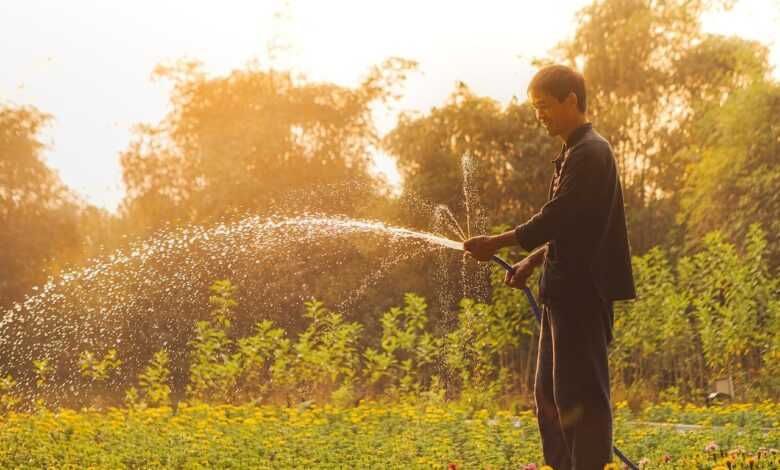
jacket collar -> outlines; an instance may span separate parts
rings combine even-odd
[[[592,129],[592,122],[586,122],[580,126],[575,129],[569,136],[565,144],[563,144],[560,152],[556,158],[552,160],[553,163],[557,163],[564,158],[565,153],[583,138],[586,133]]]
[[[588,131],[592,129],[592,123],[586,122],[574,130],[567,139],[566,146],[567,149],[575,145]]]

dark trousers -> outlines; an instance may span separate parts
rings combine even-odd
[[[601,470],[612,458],[612,418],[607,350],[612,338],[612,302],[602,302],[594,293],[573,296],[564,301],[549,301],[541,306],[541,321],[535,385],[536,414],[540,431],[545,462],[556,470]]]

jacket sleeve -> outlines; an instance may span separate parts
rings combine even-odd
[[[515,236],[519,245],[526,250],[530,251],[550,240],[557,238],[561,231],[570,226],[574,217],[585,212],[589,206],[589,199],[593,197],[595,193],[594,189],[603,185],[604,174],[598,152],[594,152],[586,146],[572,152],[567,158],[562,170],[561,179],[557,193],[541,209],[526,222],[515,228]]]

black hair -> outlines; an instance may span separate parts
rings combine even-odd
[[[565,65],[547,65],[539,70],[530,83],[528,87],[528,91],[533,90],[541,91],[556,98],[561,103],[569,94],[573,92],[577,98],[578,104],[578,109],[584,114],[587,109],[587,103],[585,83],[583,75],[577,71]]]

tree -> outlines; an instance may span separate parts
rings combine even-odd
[[[390,59],[370,70],[358,86],[351,88],[328,83],[314,83],[285,71],[260,69],[256,64],[220,77],[206,76],[195,62],[157,68],[157,76],[172,81],[171,110],[160,124],[138,126],[135,138],[120,158],[127,195],[120,208],[125,232],[141,238],[159,230],[168,235],[170,226],[192,223],[209,227],[222,220],[230,223],[247,214],[281,218],[311,212],[386,220],[393,216],[395,203],[384,196],[386,188],[368,172],[371,152],[378,144],[371,108],[397,97],[398,88],[415,63],[401,59]],[[256,310],[294,331],[305,326],[298,317],[287,313],[299,308],[303,294],[334,304],[346,302],[345,295],[362,298],[345,315],[360,313],[369,322],[390,305],[387,293],[365,280],[386,273],[399,257],[420,253],[419,247],[402,254],[396,244],[374,234],[325,233],[309,236],[309,226],[303,225],[272,229],[230,246],[232,253],[219,256],[228,260],[216,277],[244,274],[239,280],[255,298],[240,305],[246,315]],[[396,285],[401,293],[416,279],[425,278],[424,270],[411,267]],[[150,306],[163,311],[175,311],[171,304],[163,302],[149,291]],[[184,250],[182,263],[194,260],[216,266],[201,254]],[[239,243],[255,248],[241,257]],[[170,263],[160,270],[181,270],[181,265]],[[261,243],[271,239],[280,241],[263,248]],[[250,328],[254,322],[239,323],[237,328]],[[184,306],[171,317],[180,317],[188,307]]]
[[[135,139],[121,157],[124,182],[128,192],[120,210],[138,225],[157,228],[166,222],[210,222],[228,215],[245,212],[266,213],[275,210],[315,209],[346,213],[353,212],[357,204],[381,188],[367,173],[371,149],[377,141],[371,115],[371,105],[393,98],[394,89],[416,64],[400,59],[391,59],[372,69],[358,88],[348,88],[328,83],[313,83],[278,70],[263,70],[256,65],[219,77],[208,77],[201,72],[197,63],[182,63],[169,67],[157,67],[156,76],[173,80],[172,109],[160,126],[138,126]],[[321,187],[356,182],[348,192],[323,191]],[[317,197],[305,197],[309,191],[316,191]],[[293,190],[295,197],[286,197]]]
[[[780,227],[780,197],[777,192],[780,181],[780,125],[776,122],[780,111],[780,84],[772,82],[760,82],[733,93],[719,108],[708,110],[693,128],[691,143],[679,153],[690,163],[685,174],[686,185],[678,220],[687,225],[686,243],[691,247],[697,246],[707,232],[718,229],[731,241],[745,238],[752,223],[760,224],[767,233],[770,269],[775,270],[780,264],[780,250],[778,234]]]
[[[475,212],[479,210],[485,218],[484,227],[505,223],[519,223],[536,211],[546,200],[552,160],[559,148],[537,125],[533,110],[526,104],[520,104],[514,101],[504,108],[491,98],[475,96],[462,82],[450,96],[444,106],[432,109],[429,114],[421,116],[402,114],[396,127],[385,138],[385,148],[395,157],[404,180],[404,192],[411,196],[417,196],[433,203],[446,205],[460,222],[466,220],[466,202],[464,195],[464,177],[470,177],[469,190],[481,196],[479,203],[470,209]],[[464,169],[462,157],[469,154],[473,167]],[[417,219],[416,225],[429,226],[431,221]],[[481,214],[470,214],[473,220]]]
[[[581,64],[588,88],[590,114],[598,129],[613,145],[624,186],[632,249],[637,253],[643,253],[656,244],[667,243],[674,246],[682,235],[674,226],[682,181],[680,176],[687,162],[675,158],[679,150],[690,142],[690,128],[706,109],[719,106],[732,90],[760,79],[768,71],[766,47],[751,41],[706,34],[701,31],[699,18],[704,11],[719,6],[730,7],[731,2],[667,0],[599,0],[579,11],[579,26],[573,38],[560,43],[554,54],[555,58],[574,65]]]
[[[43,282],[47,276],[54,273],[65,263],[78,255],[80,248],[77,199],[61,182],[58,176],[44,162],[42,152],[45,147],[38,134],[52,117],[32,107],[0,106],[0,306],[8,306],[11,302],[20,300],[32,287]]]

